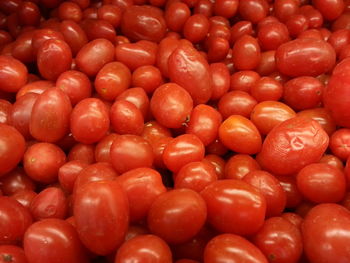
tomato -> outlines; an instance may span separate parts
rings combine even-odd
[[[0,245],[0,262],[3,263],[9,262],[18,263],[27,263],[27,261],[24,251],[21,247],[10,245]]]
[[[80,101],[74,108],[71,114],[70,123],[70,128],[74,138],[78,141],[84,143],[88,144],[93,143],[98,141],[105,136],[109,128],[110,123],[108,111],[106,107],[102,101],[98,99],[92,98],[88,98]]]
[[[211,100],[215,100],[220,98],[229,90],[230,86],[230,74],[228,69],[224,63],[211,63],[209,66],[211,78],[212,90]]]
[[[260,51],[260,47],[257,40],[251,36],[247,35],[242,36],[236,40],[232,49],[232,58],[234,65],[234,67],[238,70],[251,70],[256,68],[257,67],[260,60],[261,53]]]
[[[28,209],[10,197],[0,196],[0,204],[1,202],[0,211],[0,244],[13,244],[21,242],[24,234],[27,230],[27,229],[32,223],[32,217]]]
[[[289,33],[287,26],[285,24],[278,22],[274,22],[276,23],[269,23],[263,26],[259,26],[258,37],[257,35],[258,39],[260,45],[263,50],[275,50],[282,44],[289,41],[290,40]]]
[[[242,70],[244,71],[238,71],[234,73],[231,75],[230,84],[230,89],[233,90],[239,90],[244,91],[249,93],[252,86],[260,79],[260,75],[254,71],[246,70]]]
[[[149,118],[150,110],[150,101],[144,89],[142,88],[134,87],[136,88],[129,88],[120,94],[116,99],[117,100],[124,100],[129,102],[135,105],[141,112],[144,118],[145,119]]]
[[[249,155],[245,154],[236,154],[228,159],[224,167],[224,178],[229,179],[241,179],[251,171],[260,170],[260,167],[256,160]]]
[[[81,143],[76,143],[76,144],[72,146],[68,154],[68,161],[77,160],[87,164],[90,164],[95,162],[94,153],[95,148],[94,145],[83,144]]]
[[[307,257],[311,263],[322,263],[332,261],[334,260],[340,262],[342,261],[347,262],[350,258],[349,251],[345,249],[344,245],[349,239],[348,231],[350,219],[350,214],[347,209],[337,204],[320,204],[311,209],[305,218],[302,224],[302,230],[304,250]]]
[[[26,67],[23,63],[16,59],[12,57],[8,56],[0,55],[0,89],[1,91],[10,92],[16,92],[25,84],[26,84],[28,76],[28,71]]]
[[[0,188],[4,195],[11,195],[19,191],[24,190],[35,190],[35,185],[33,181],[27,176],[22,168],[16,168],[0,178]]]
[[[210,75],[208,62],[203,58],[197,50],[188,44],[182,43],[173,52],[170,56],[168,61],[168,65],[169,75],[171,81],[176,83],[181,86],[188,91],[192,98],[195,104],[206,103],[210,99],[212,92],[210,81]]]
[[[331,45],[326,42],[322,40],[308,39],[296,39],[288,42],[284,44],[280,45],[276,51],[276,62],[277,68],[281,73],[291,77],[308,76],[317,76],[321,74],[326,73],[332,69],[335,64],[336,56],[335,52]]]
[[[158,51],[156,59],[156,64],[159,69],[164,77],[169,77],[169,72],[168,61],[170,56],[175,49],[179,46],[180,42],[178,39],[168,37],[166,38],[165,38],[161,41],[160,42],[158,46]]]
[[[298,188],[304,197],[311,201],[315,203],[324,203],[339,202],[344,198],[346,190],[346,179],[343,172],[338,169],[327,164],[321,163],[314,163],[306,166],[300,170],[297,176],[297,182]]]
[[[44,219],[33,224],[29,227],[24,237],[24,249],[25,255],[29,262],[37,263],[42,262],[47,260],[53,263],[63,262],[82,263],[88,262],[84,249],[80,241],[75,228],[63,220],[57,219]]]
[[[286,194],[279,181],[271,174],[265,171],[257,170],[253,170],[255,171],[251,171],[243,177],[243,181],[244,181],[260,190],[265,198],[266,202],[266,217],[277,216],[281,215],[281,214],[285,208],[287,200]]]
[[[127,197],[119,184],[113,181],[98,181],[96,182],[90,182],[78,189],[75,195],[73,208],[77,231],[82,242],[88,249],[97,254],[102,255],[106,255],[114,251],[123,241],[126,233],[129,220],[129,209]]]
[[[256,262],[263,263],[267,263],[268,261],[264,255],[256,246],[246,239],[240,236],[232,234],[222,234],[218,235],[208,242],[204,252],[204,263],[234,262],[244,262],[251,263]]]
[[[84,73],[89,76],[95,76],[102,67],[109,62],[113,61],[115,52],[113,44],[109,41],[105,39],[96,39],[84,45],[79,51],[76,56],[76,63],[78,68]]]
[[[23,164],[25,171],[30,178],[36,181],[47,184],[55,182],[57,180],[58,172],[59,168],[66,162],[66,156],[62,149],[55,145],[50,143],[36,143],[29,147],[26,151],[23,157]]]
[[[319,162],[321,163],[325,163],[336,168],[337,168],[342,171],[344,170],[344,166],[342,161],[337,157],[333,155],[329,154],[325,154],[320,160]]]
[[[160,71],[157,67],[150,65],[147,65],[139,67],[133,72],[132,77],[132,86],[139,87],[143,88],[147,93],[151,93],[162,84],[163,84],[163,81],[162,76]]]
[[[7,124],[9,123],[10,115],[12,108],[12,104],[6,100],[0,99],[0,123]]]
[[[294,110],[287,105],[281,102],[275,101],[263,101],[256,105],[253,109],[251,113],[250,118],[260,132],[262,134],[267,135],[274,127],[283,122],[296,116]]]
[[[82,18],[82,11],[79,5],[73,2],[64,2],[60,4],[58,8],[58,17],[62,20],[71,20],[75,22],[79,22]]]
[[[116,33],[114,27],[108,22],[104,20],[93,18],[88,18],[83,20],[80,24],[86,35],[89,41],[99,39],[104,39],[109,41],[114,42],[116,35]],[[97,16],[97,9],[94,10],[95,14],[94,16]]]
[[[349,147],[348,148],[349,141],[350,129],[348,129],[342,128],[344,129],[339,129],[333,133],[331,137],[330,138],[330,142],[329,146],[333,154],[338,157],[342,160],[345,161],[350,156]]]
[[[233,179],[229,179],[225,180],[219,180],[212,183],[205,188],[201,193],[201,194],[207,205],[208,213],[208,222],[216,229],[221,232],[242,235],[251,235],[258,231],[264,222],[266,210],[266,200],[259,190],[245,182]]]
[[[125,36],[134,41],[141,40],[147,40],[151,41],[158,42],[164,37],[166,30],[166,23],[163,16],[163,12],[159,8],[151,6],[141,6],[133,5],[126,9],[123,15],[121,23],[121,29]]]
[[[209,29],[209,21],[207,17],[201,14],[195,14],[191,16],[186,20],[186,21],[183,28],[183,34],[186,39],[193,43],[198,43],[204,40],[206,37],[208,33]]]
[[[180,128],[186,121],[190,114],[192,110],[193,105],[193,101],[189,93],[182,87],[174,83],[169,83],[162,85],[156,89],[150,101],[150,107],[152,114],[158,122],[166,127],[171,128]]]
[[[61,166],[58,171],[58,180],[62,188],[70,194],[73,190],[74,184],[79,174],[79,173],[88,165],[80,161],[77,161],[73,160],[75,161],[70,161]]]
[[[219,137],[221,141],[225,146],[234,151],[238,153],[249,154],[254,154],[259,152],[261,148],[262,141],[261,136],[258,130],[254,124],[248,119],[242,116],[238,115],[231,115],[220,125],[219,130]]]
[[[314,0],[313,3],[317,9],[321,12],[323,17],[328,20],[334,20],[340,16],[343,12],[344,8],[344,1],[339,0],[331,1],[328,0],[324,1],[318,0]]]
[[[167,191],[162,182],[162,177],[157,171],[150,168],[136,168],[124,173],[120,176],[115,179],[121,186],[127,195],[130,207],[130,220],[133,222],[137,222],[143,219],[147,216],[148,211],[154,200],[160,195]],[[142,196],[142,199],[139,197]]]
[[[70,68],[72,63],[72,55],[71,50],[67,43],[61,40],[56,40],[52,39],[46,41],[39,47],[37,55],[37,65],[40,73],[42,77],[48,80],[56,80],[59,75]],[[52,61],[56,61],[58,63],[52,63]]]
[[[153,163],[154,159],[153,150],[151,145],[146,140],[141,137],[136,135],[120,135],[115,138],[111,146],[110,153],[111,162],[113,166],[118,173],[123,173],[136,168],[145,167],[151,167]]]
[[[172,2],[165,11],[164,17],[166,22],[167,27],[171,30],[176,32],[180,32],[183,28],[184,25],[190,16],[191,12],[189,8],[185,3],[181,2]]]
[[[98,18],[104,20],[108,22],[115,28],[117,28],[120,24],[122,17],[122,12],[121,8],[115,5],[107,4],[105,4],[98,8],[97,12]]]
[[[107,162],[111,163],[110,153],[110,149],[112,144],[114,140],[117,136],[117,134],[113,133],[111,133],[100,140],[97,144],[95,148],[95,160],[98,162]]]
[[[39,94],[43,93],[46,89],[56,86],[53,84],[55,83],[51,81],[37,80],[39,81],[34,81],[25,85],[18,91],[16,95],[16,99],[17,99],[28,93],[32,93]]]
[[[288,175],[296,173],[302,168],[309,164],[319,161],[328,146],[329,139],[327,134],[317,122],[303,117],[296,117],[285,121],[278,125],[269,133],[265,139],[260,152],[257,158],[260,165],[265,169],[274,174],[283,175]]]
[[[70,113],[71,115],[72,107],[70,101],[68,97],[61,89],[57,88],[52,88],[47,90],[40,94],[34,103],[29,124],[30,134],[36,139],[40,141],[47,142],[56,142],[64,137],[68,133],[69,129]]]
[[[254,237],[253,240],[254,244],[258,247],[269,260],[271,262],[291,263],[298,262],[301,256],[303,249],[302,242],[302,238],[300,230],[294,225],[285,219],[281,217],[273,217],[268,219],[267,219],[262,227]]]
[[[118,250],[114,263],[119,263],[126,262],[130,260],[141,262],[168,263],[172,263],[172,256],[171,251],[168,245],[160,238],[154,235],[139,235],[129,240],[122,245]]]
[[[9,172],[14,168],[15,168],[22,158],[25,150],[25,142],[24,138],[14,127],[4,124],[0,124],[0,146],[1,144],[0,151],[0,176],[1,176]]]
[[[283,91],[283,87],[281,83],[273,78],[269,77],[262,77],[251,87],[250,92],[253,97],[259,102],[264,101],[277,101],[282,97]]]
[[[22,190],[18,191],[9,197],[17,201],[23,206],[29,209],[32,201],[37,194],[37,193],[32,190]]]
[[[152,204],[149,210],[147,220],[150,231],[163,239],[167,242],[173,244],[182,243],[189,240],[197,234],[203,226],[206,220],[207,214],[207,209],[203,198],[195,191],[188,189],[176,189],[164,193],[158,196]]]
[[[183,134],[173,139],[165,146],[164,151],[162,157],[165,165],[169,170],[173,172],[177,172],[185,165],[191,162],[196,161],[200,161],[204,158],[205,150],[204,146],[202,142],[196,135],[190,134]]]
[[[60,24],[60,31],[62,34],[66,43],[70,46],[73,56],[75,56],[79,51],[88,41],[87,37],[81,26],[75,22],[71,20],[63,20]]]

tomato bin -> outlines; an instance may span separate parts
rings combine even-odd
[[[350,0],[16,0],[0,0],[0,263],[303,263],[350,263]]]

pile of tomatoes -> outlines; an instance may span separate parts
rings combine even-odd
[[[29,0],[0,0],[0,263],[86,263],[90,262],[135,263],[350,263],[350,0]]]

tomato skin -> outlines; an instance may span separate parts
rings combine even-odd
[[[278,125],[269,133],[265,139],[257,159],[260,165],[265,169],[276,175],[289,175],[297,173],[302,168],[311,163],[319,161],[328,146],[329,138],[327,134],[317,122],[303,117],[296,117],[285,121]]]
[[[97,254],[102,255],[106,255],[114,251],[124,240],[129,220],[129,207],[127,197],[119,184],[114,181],[100,181],[96,182],[91,182],[78,189],[75,195],[73,209],[73,214],[75,218],[77,231],[82,242],[88,249]]]
[[[178,39],[167,37],[160,41],[159,45],[158,46],[158,51],[156,59],[156,64],[159,69],[164,77],[169,77],[169,72],[168,61],[170,56],[177,47],[179,46],[180,42]]]
[[[23,156],[25,149],[25,142],[24,138],[21,133],[18,132],[14,127],[4,124],[0,124],[0,142],[1,146],[0,151],[0,176],[1,176],[11,171],[19,163]]]
[[[130,207],[130,221],[134,222],[138,222],[146,217],[149,209],[155,199],[160,195],[166,192],[166,189],[162,182],[162,178],[160,174],[155,170],[150,168],[137,168],[124,173],[116,178],[116,180],[121,186],[127,195]],[[142,199],[139,197],[142,196]]]
[[[338,169],[327,164],[321,163],[314,163],[306,166],[300,170],[297,176],[297,184],[298,188],[304,197],[309,200],[315,203],[335,203],[340,201],[344,198],[346,190],[346,179],[343,172]]]
[[[348,128],[350,128],[350,115],[348,110],[348,106],[350,102],[350,80],[346,73],[349,66],[350,58],[345,59],[341,62],[335,67],[334,72],[329,81],[329,82],[324,91],[324,95],[323,100],[325,108],[330,110],[332,116],[336,123],[341,126]]]
[[[27,229],[32,223],[33,219],[28,209],[23,206],[15,200],[9,197],[4,196],[0,196],[0,201],[1,205],[0,210],[0,244],[13,244],[22,241],[23,236]]]
[[[173,172],[177,172],[185,165],[191,162],[196,161],[201,161],[204,157],[205,152],[205,148],[202,142],[196,135],[190,134],[183,134],[171,140],[166,146],[163,152],[162,157],[165,165],[169,170]]]
[[[184,25],[191,14],[191,12],[189,8],[185,3],[181,2],[175,2],[171,4],[170,4],[166,10],[165,11],[165,20],[168,28],[173,31],[178,32],[182,30]]]
[[[0,262],[3,263],[11,262],[14,263],[26,263],[28,262],[24,253],[24,251],[21,247],[17,246],[9,245],[0,245]]]
[[[233,59],[234,67],[238,70],[250,70],[254,69],[258,66],[260,59],[261,54],[260,49],[260,47],[257,40],[251,36],[247,35],[244,35],[237,39],[232,49],[232,61]]]
[[[147,40],[151,41],[158,42],[163,39],[166,32],[166,23],[163,16],[163,12],[159,8],[151,6],[139,6],[133,5],[125,10],[122,18],[121,25],[121,29],[125,36],[134,41],[143,40]]]
[[[333,154],[340,158],[341,160],[346,161],[350,155],[350,151],[349,147],[350,141],[350,129],[338,129],[338,130],[334,132],[330,138],[330,142],[329,146]]]
[[[240,180],[229,179],[225,180],[219,180],[212,183],[205,188],[201,193],[201,195],[207,204],[208,214],[208,221],[213,227],[221,232],[242,235],[251,235],[258,231],[264,222],[266,209],[266,202],[264,196],[256,188]]]
[[[212,84],[212,91],[211,100],[216,100],[220,98],[229,90],[230,86],[230,75],[229,71],[227,67],[224,63],[211,63],[210,66],[210,72]]]
[[[75,139],[81,143],[90,144],[98,141],[105,136],[108,130],[110,124],[109,115],[108,111],[105,105],[101,100],[93,98],[88,98],[79,102],[74,108],[71,114],[70,125],[71,131]]]
[[[260,170],[260,166],[259,165],[255,159],[249,155],[245,154],[236,154],[228,159],[224,167],[224,178],[227,179],[243,179],[245,175],[246,175],[251,172],[256,170]]]
[[[310,263],[341,262],[347,262],[350,258],[349,252],[344,245],[348,243],[350,237],[348,234],[350,223],[350,214],[347,209],[337,204],[320,204],[311,209],[305,218],[302,224],[302,230],[304,249],[306,255]]]
[[[322,40],[308,39],[296,39],[288,42],[284,44],[280,45],[275,54],[276,60],[277,69],[283,74],[293,77],[306,76],[317,76],[321,74],[325,73],[331,70],[335,64],[336,60],[336,55],[334,50],[331,45],[326,42]]]
[[[40,73],[42,77],[48,80],[56,80],[59,75],[64,72],[71,68],[72,60],[72,53],[70,48],[67,43],[61,40],[52,40],[54,39],[46,41],[39,47],[37,57],[37,65]],[[58,63],[52,63],[52,61],[56,61]]]
[[[257,262],[262,263],[267,263],[268,261],[261,251],[253,244],[246,239],[240,236],[232,234],[222,234],[218,235],[208,242],[204,252],[204,263],[209,263],[232,262],[240,262],[253,263]]]
[[[118,135],[114,133],[111,133],[103,138],[96,144],[95,151],[95,160],[98,162],[107,162],[111,163],[110,153],[110,149],[112,144],[114,140]]]
[[[303,248],[302,243],[302,238],[300,230],[294,225],[285,219],[281,217],[273,217],[268,219],[267,219],[262,227],[254,237],[253,240],[254,243],[263,253],[271,262],[282,263],[293,263],[298,262],[301,256]]]
[[[17,92],[27,81],[28,76],[28,72],[26,67],[23,63],[16,59],[12,57],[8,56],[0,55],[0,89],[1,91],[12,92]]]
[[[324,18],[328,20],[334,20],[340,16],[343,12],[344,8],[344,1],[342,0],[313,0],[312,2],[315,7],[319,10]]]
[[[24,238],[24,249],[28,262],[34,263],[45,262],[46,260],[53,263],[66,262],[78,263],[79,262],[84,263],[88,262],[84,249],[80,241],[75,228],[63,220],[57,219],[45,219],[32,224],[27,231]],[[38,253],[39,249],[41,253]]]
[[[148,219],[147,217],[148,227],[151,232],[164,239],[167,243],[176,244],[182,243],[188,241],[198,233],[205,223],[207,215],[207,209],[203,198],[195,191],[188,189],[176,189],[164,193],[158,196],[152,204],[148,213]],[[172,217],[168,217],[170,213]],[[172,230],[176,229],[176,231]]]
[[[72,193],[74,185],[79,173],[88,165],[80,161],[74,160],[75,161],[70,161],[66,163],[59,168],[58,175],[58,180],[62,189],[69,193]]]
[[[124,100],[129,102],[135,105],[141,112],[145,120],[149,118],[150,110],[150,100],[145,91],[143,88],[136,87],[134,88],[129,88],[120,94],[116,99],[117,100]]]
[[[32,110],[31,117],[29,125],[30,134],[36,139],[40,141],[47,142],[56,142],[64,137],[68,133],[69,129],[70,113],[71,115],[72,107],[70,101],[68,97],[61,89],[57,88],[52,88],[45,91],[39,95],[34,104]]]
[[[114,140],[111,146],[110,153],[111,162],[115,170],[119,173],[123,173],[136,168],[145,167],[151,167],[154,160],[154,156],[152,146],[148,142],[148,141],[139,136],[135,135],[118,135]]]
[[[26,175],[23,169],[24,168],[16,168],[0,178],[0,188],[3,194],[6,195],[11,195],[19,191],[24,190],[34,190],[36,186],[35,185],[33,181]]]
[[[75,56],[79,51],[88,41],[87,37],[85,33],[81,27],[75,22],[71,20],[63,20],[60,24],[60,31],[62,34],[66,43],[70,46],[73,56]]]
[[[234,151],[238,153],[247,154],[254,154],[259,152],[261,148],[262,142],[261,136],[258,130],[254,124],[248,119],[242,116],[238,115],[231,115],[220,125],[219,130],[219,137],[221,141],[225,146]]]
[[[121,263],[130,261],[143,262],[166,263],[172,263],[172,256],[171,251],[168,245],[160,238],[154,235],[139,235],[124,243],[118,250],[114,263]]]
[[[90,77],[95,76],[102,67],[109,62],[113,61],[114,57],[115,49],[112,43],[105,39],[96,39],[84,45],[79,51],[76,56],[76,60],[77,66],[81,71]]]
[[[209,100],[212,94],[212,90],[210,78],[209,67],[208,63],[195,48],[188,44],[181,43],[173,52],[170,56],[168,62],[168,67],[170,80],[178,84],[184,88],[189,92],[192,97],[194,104],[198,104],[205,103]]]

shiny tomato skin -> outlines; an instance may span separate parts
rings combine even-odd
[[[132,261],[139,262],[167,263],[172,263],[172,256],[171,251],[169,247],[166,242],[157,236],[153,235],[139,235],[125,242],[118,250],[114,263],[120,263]]]
[[[344,245],[348,243],[350,236],[348,235],[350,223],[350,213],[346,208],[336,204],[320,204],[311,209],[305,218],[302,224],[302,230],[304,249],[306,255],[310,263],[342,262],[346,262],[350,260],[350,254]]]
[[[296,39],[288,42],[284,44],[280,45],[275,54],[276,60],[277,69],[283,74],[293,77],[306,76],[317,76],[321,74],[326,73],[332,69],[335,64],[336,59],[336,55],[334,50],[331,45],[326,42],[322,40],[317,40],[309,38],[308,39]]]
[[[247,35],[244,35],[238,39],[237,40],[234,45],[232,49],[232,58],[234,65],[234,67],[238,70],[252,70],[256,68],[257,67],[260,60],[261,53],[260,51],[260,47],[257,40],[251,36]]]
[[[206,103],[210,98],[212,94],[212,90],[210,78],[209,67],[208,63],[195,48],[188,44],[181,43],[173,52],[170,56],[168,62],[168,67],[170,80],[178,84],[187,90],[190,94],[195,104]]]
[[[52,88],[45,91],[39,95],[34,104],[32,110],[31,117],[29,125],[30,134],[37,140],[50,143],[59,141],[61,139],[68,133],[69,129],[70,116],[72,109],[71,103],[68,97],[61,89],[57,88]]]
[[[21,62],[13,57],[1,55],[0,58],[0,89],[1,91],[10,92],[16,92],[25,84],[26,84],[28,76],[28,71],[25,65]]]
[[[134,41],[141,40],[147,40],[151,41],[158,42],[163,39],[166,32],[166,23],[164,18],[163,13],[159,8],[151,6],[141,6],[133,5],[125,10],[122,18],[121,25],[121,29],[125,36]]]
[[[127,197],[119,184],[114,181],[99,181],[97,182],[91,182],[78,189],[75,195],[73,209],[73,214],[75,218],[76,226],[79,237],[82,242],[88,249],[97,254],[102,255],[106,255],[114,251],[124,240],[129,220],[129,207]]]
[[[198,233],[205,223],[207,215],[207,209],[203,198],[195,191],[188,189],[176,189],[164,193],[158,196],[152,204],[149,211],[147,220],[150,231],[156,235],[164,239],[167,243],[176,244],[182,243],[187,241],[194,237]]]
[[[229,158],[224,166],[224,178],[227,179],[242,179],[249,173],[253,171],[260,170],[260,167],[256,160],[251,156],[246,154],[236,154]]]
[[[340,16],[343,12],[345,6],[343,0],[313,0],[312,2],[316,9],[318,9],[321,13],[324,18],[328,20],[334,20]]]
[[[265,169],[276,175],[289,175],[294,174],[307,165],[311,163],[319,161],[328,146],[329,138],[327,134],[317,122],[303,117],[296,117],[285,121],[278,125],[269,133],[265,139],[257,159],[260,165]]]
[[[344,129],[339,129],[332,134],[330,138],[330,142],[329,146],[333,154],[341,159],[341,160],[346,161],[350,155],[350,150],[349,146],[350,142],[350,129],[342,128]]]
[[[255,233],[263,224],[265,218],[266,208],[266,200],[259,190],[245,182],[233,179],[229,179],[225,180],[219,180],[212,183],[205,188],[201,193],[201,194],[207,205],[208,213],[208,222],[217,230],[224,233],[230,233],[240,235],[250,235]]]
[[[23,156],[25,149],[25,142],[24,138],[21,133],[18,132],[14,127],[4,124],[0,124],[0,142],[1,146],[0,151],[0,176],[1,176],[11,171],[19,163]]]
[[[24,168],[16,168],[0,178],[0,188],[3,194],[6,195],[11,195],[19,191],[24,190],[35,190],[36,187],[34,183],[26,174],[23,169]]]
[[[137,168],[124,173],[116,178],[116,182],[118,182],[121,186],[125,192],[128,198],[130,209],[130,221],[134,222],[138,222],[146,217],[149,209],[155,199],[160,195],[166,191],[166,189],[162,182],[162,178],[160,174],[155,170],[150,168]],[[142,196],[142,199],[139,197]]]
[[[0,196],[0,204],[1,202],[0,211],[0,244],[13,244],[22,241],[23,236],[27,229],[32,223],[33,219],[28,209],[15,200],[9,197],[4,196]]]
[[[41,76],[48,80],[56,80],[59,75],[64,72],[71,68],[72,60],[72,53],[70,48],[67,43],[61,40],[47,40],[39,47],[37,57],[37,65]],[[57,63],[52,63],[53,60]]]
[[[81,143],[90,144],[98,141],[105,136],[109,128],[110,123],[108,110],[105,105],[101,100],[94,98],[86,98],[88,99],[81,100],[74,108],[71,114],[70,124],[70,128],[74,138]]]
[[[231,115],[220,125],[219,130],[219,137],[222,143],[227,147],[233,151],[244,154],[254,154],[259,152],[261,148],[262,142],[261,136],[258,130],[254,124],[248,119],[242,116],[238,115]]]
[[[281,217],[273,217],[266,220],[263,226],[253,238],[254,243],[263,253],[271,262],[282,263],[293,263],[298,262],[301,256],[303,249],[302,242],[302,238],[300,230],[294,225],[292,223]]]
[[[45,219],[32,224],[27,231],[24,238],[24,248],[25,254],[29,262],[33,263],[46,262],[46,261],[54,263],[64,262],[81,263],[86,263],[88,260],[83,247],[76,232],[75,228],[63,220],[59,219]]]
[[[252,243],[246,239],[240,236],[232,234],[222,234],[218,235],[208,242],[205,249],[204,254],[204,263],[211,263],[230,262],[234,263],[238,262],[253,263],[267,263],[268,261],[261,251]]]
[[[110,153],[111,162],[115,170],[119,173],[123,173],[136,168],[145,167],[151,167],[154,160],[154,156],[152,146],[148,142],[148,141],[139,136],[133,135],[127,134],[129,135],[120,135],[115,138],[111,146]]]
[[[25,256],[23,248],[19,247],[20,246],[8,245],[0,245],[0,262],[3,263],[11,262],[14,263],[26,263],[28,262],[26,256]]]

